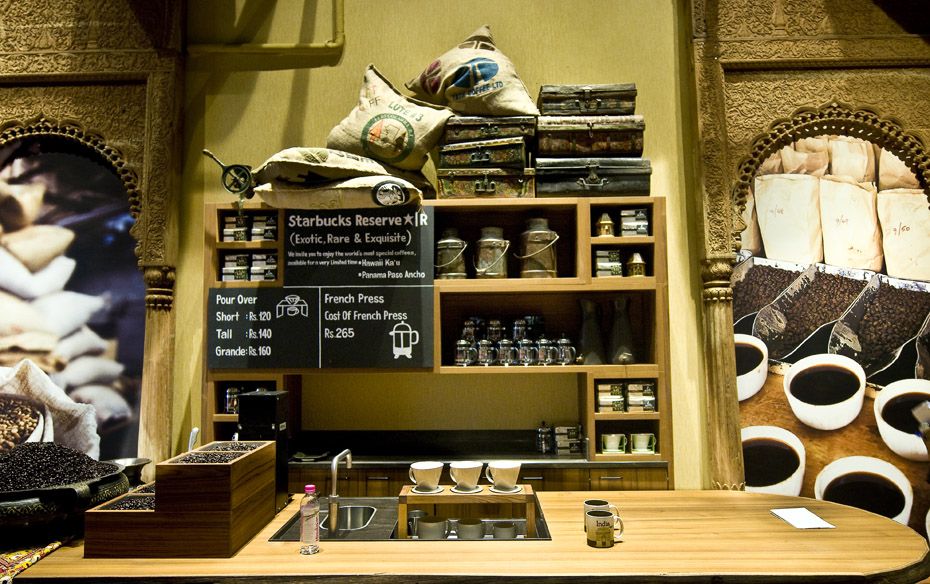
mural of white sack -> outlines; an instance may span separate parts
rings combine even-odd
[[[15,296],[0,290],[0,336],[13,335],[31,331],[55,333],[46,323],[40,312],[29,303]]]
[[[75,260],[62,256],[56,258],[43,268],[33,273],[16,258],[5,249],[0,246],[0,287],[22,298],[30,300],[55,292],[61,291],[74,271],[76,264]]]
[[[35,272],[45,267],[58,256],[63,255],[74,239],[75,233],[70,229],[54,225],[33,225],[14,232],[4,234],[0,239],[0,244],[19,260],[31,271]]]
[[[798,174],[762,175],[755,178],[755,200],[759,226],[766,252],[768,258],[802,264],[816,263],[823,261],[823,245],[820,215],[819,190],[819,179],[814,176]]]
[[[75,331],[86,324],[93,314],[104,307],[106,303],[103,297],[89,295],[68,291],[63,291],[47,295],[32,301],[32,305],[43,317],[46,328],[63,337]]]
[[[815,137],[809,137],[796,140],[793,145],[793,149],[797,152],[806,153],[817,153],[824,152],[829,153],[829,146],[830,136],[819,136]]]
[[[849,178],[856,182],[875,182],[875,155],[873,146],[870,142],[846,136],[838,136],[830,140],[830,156],[831,174]]]
[[[763,248],[763,243],[758,221],[755,198],[751,188],[746,201],[746,206],[741,215],[741,217],[746,227],[740,234],[741,244],[741,249],[751,252],[754,255],[760,255]]]
[[[117,392],[110,387],[103,385],[86,385],[73,390],[69,395],[75,402],[87,404],[93,406],[98,427],[104,429],[131,419],[132,415],[132,409],[124,398]]]
[[[920,186],[917,177],[907,166],[902,160],[889,151],[881,149],[879,157],[878,170],[878,190],[885,190],[903,188],[917,189]]]
[[[0,336],[0,352],[9,350],[38,351],[48,352],[53,350],[58,343],[58,337],[50,333],[31,331],[12,335],[4,336]]]
[[[104,351],[107,347],[107,342],[88,327],[84,326],[70,335],[62,339],[51,349],[53,354],[66,362],[68,362],[80,356],[90,354],[98,354]]]
[[[781,156],[783,171],[787,174],[800,174],[811,175],[819,177],[826,174],[830,160],[828,152],[798,152],[787,146],[781,149]]]
[[[877,191],[872,183],[858,183],[850,179],[828,175],[820,179],[820,207],[825,263],[836,266],[879,271],[883,266],[882,236],[877,213]]]
[[[930,213],[927,196],[921,189],[891,189],[879,191],[877,208],[882,232],[886,270],[889,276],[900,278],[926,281],[930,280]]]
[[[26,184],[9,184],[0,179],[0,223],[8,233],[27,227],[36,221],[41,210],[46,189],[45,184],[37,182]]]
[[[93,356],[83,356],[72,361],[60,372],[52,376],[53,380],[60,386],[66,389],[91,384],[107,384],[115,381],[124,370],[124,365],[111,359]]]

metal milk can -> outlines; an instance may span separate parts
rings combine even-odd
[[[510,246],[510,241],[503,239],[503,228],[497,227],[482,227],[481,236],[477,244],[477,248],[475,266],[477,278],[507,278],[507,252]]]
[[[441,239],[436,242],[436,254],[437,262],[434,266],[436,279],[463,279],[467,277],[464,253],[467,247],[467,243],[458,237],[458,230],[453,227],[444,229]]]
[[[526,230],[521,234],[520,245],[520,253],[514,257],[521,260],[521,277],[528,278],[557,278],[556,254],[555,245],[559,238],[557,233],[549,229],[547,218],[532,218],[527,221]]]

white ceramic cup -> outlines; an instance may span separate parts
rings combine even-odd
[[[655,451],[656,441],[655,435],[651,433],[634,433],[630,435],[631,451],[640,453],[653,452]]]
[[[814,486],[814,494],[816,499],[825,500],[824,494],[828,486],[834,481],[846,475],[854,473],[868,473],[881,476],[895,484],[903,495],[904,503],[902,510],[896,515],[892,519],[907,526],[913,503],[913,491],[909,480],[899,469],[890,463],[877,458],[865,456],[850,456],[835,460],[823,468],[816,478]]]
[[[586,539],[589,546],[599,548],[608,548],[613,547],[614,543],[622,541],[622,534],[624,530],[623,523],[619,515],[607,510],[595,509],[596,510],[587,511],[585,515]]]
[[[753,347],[757,349],[761,354],[761,359],[758,365],[749,371],[737,376],[737,384],[738,400],[742,401],[751,397],[760,391],[766,381],[768,370],[768,352],[767,345],[759,338],[751,335],[743,334],[734,334],[734,344]]]
[[[427,516],[419,519],[418,524],[418,538],[422,540],[438,540],[447,538],[449,529],[447,519],[435,516]]]
[[[627,439],[625,434],[617,434],[611,433],[609,434],[602,434],[602,451],[618,451],[625,452],[626,449]]]
[[[900,396],[912,394],[922,396],[924,400],[930,400],[930,380],[922,379],[902,379],[889,384],[881,390],[873,403],[874,414],[880,436],[885,444],[895,453],[910,460],[921,461],[928,461],[928,453],[926,445],[920,435],[903,431],[891,425],[882,415],[885,406]],[[903,413],[917,426],[917,422],[908,411]]]
[[[438,487],[441,473],[443,467],[443,463],[435,461],[420,461],[412,464],[409,470],[408,475],[411,481],[416,484],[417,491],[433,491]]]
[[[587,515],[588,511],[597,510],[608,511],[618,516],[619,516],[619,511],[616,505],[612,504],[605,500],[601,499],[589,499],[584,501],[583,507],[585,522],[585,530],[587,530]]]
[[[846,426],[856,418],[861,410],[865,393],[865,373],[862,367],[853,359],[837,354],[816,354],[804,358],[791,365],[783,379],[784,390],[789,404],[795,416],[803,423],[811,427],[822,430],[833,430]],[[841,401],[824,405],[813,404],[801,400],[791,392],[792,381],[801,373],[818,367],[828,367],[841,368],[852,372],[858,380],[858,388],[851,396]]]
[[[496,490],[508,491],[513,490],[516,486],[521,466],[521,462],[511,461],[492,461],[488,463],[485,473],[487,480],[491,482]]]
[[[796,496],[800,495],[805,471],[806,459],[806,453],[803,443],[796,435],[785,429],[774,426],[750,426],[741,429],[741,440],[745,448],[747,442],[757,440],[768,440],[776,442],[794,451],[798,459],[798,465],[790,475],[782,480],[772,484],[764,485],[750,486],[749,481],[753,478],[748,476],[745,491]]]
[[[456,533],[459,540],[476,540],[484,538],[484,524],[481,519],[473,518],[464,518],[458,520]]]
[[[492,534],[495,539],[515,539],[517,535],[516,526],[513,522],[495,522],[492,527]]]
[[[473,490],[477,487],[481,474],[483,463],[478,461],[455,461],[450,463],[450,477],[456,484],[457,490],[464,491],[469,491]]]

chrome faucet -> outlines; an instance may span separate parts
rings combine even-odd
[[[337,471],[339,461],[344,458],[346,463],[346,468],[351,470],[352,464],[352,455],[350,449],[345,449],[334,457],[331,464],[332,480],[332,489],[329,498],[329,508],[328,527],[331,533],[335,532],[338,526],[339,497],[337,488],[338,476]]]

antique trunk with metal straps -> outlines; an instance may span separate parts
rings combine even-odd
[[[463,169],[437,169],[437,177],[439,185],[438,192],[438,198],[535,198],[535,170],[531,168],[520,169],[504,168],[465,168]]]
[[[452,116],[447,120],[441,142],[443,144],[471,141],[504,138],[523,137],[530,141],[535,136],[536,116],[501,116],[497,117],[477,116]]]
[[[599,196],[622,195],[650,195],[650,185],[651,165],[649,160],[640,158],[537,158],[536,163],[536,197],[571,196],[584,195]]]
[[[537,103],[541,115],[629,115],[634,113],[637,91],[634,83],[621,84],[554,85],[541,85]]]
[[[482,167],[499,168],[503,167],[512,168],[523,168],[527,165],[526,154],[527,148],[523,137],[510,138],[464,142],[444,145],[439,149],[439,168],[469,168]]]
[[[645,123],[642,115],[628,115],[626,116],[539,116],[537,124],[537,155],[541,157],[562,156],[584,157],[609,156],[638,157],[642,154]]]

